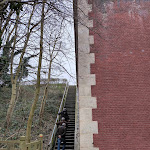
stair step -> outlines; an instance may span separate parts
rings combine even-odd
[[[70,130],[76,128],[74,127],[68,127],[67,130]]]
[[[76,109],[75,108],[72,108],[73,110],[69,110],[68,113],[69,116],[69,113],[75,113],[75,111],[72,111]],[[66,109],[68,109],[67,106]]]
[[[66,147],[73,146],[74,148],[74,144],[67,144],[67,141],[66,143]],[[61,144],[61,148],[63,145],[64,144]],[[72,141],[72,143],[73,143],[73,142]],[[57,143],[56,142],[56,144],[57,144]],[[57,145],[56,146],[57,148]]]
[[[75,125],[75,122],[71,122],[73,123],[69,123],[68,125]]]
[[[74,142],[74,139],[66,139],[66,142]]]
[[[68,113],[73,112],[75,113],[74,109],[70,109],[68,110],[67,108],[67,111]]]
[[[66,137],[66,143],[65,150],[74,150],[74,138],[75,132],[74,134],[75,130],[75,110],[76,100],[75,102],[76,98],[76,87],[74,86],[70,86],[68,92],[67,98],[66,101],[65,106],[67,110],[70,120],[68,123],[68,126],[66,130],[66,134],[65,139]],[[55,149],[57,149],[57,144],[56,142]],[[62,146],[61,144],[60,148],[62,149],[63,144]]]
[[[65,105],[67,104],[70,105],[75,105],[75,102],[66,102]]]
[[[69,123],[67,124],[69,128],[70,125],[71,126],[75,126],[75,123]]]
[[[71,129],[76,127],[74,126],[69,126],[71,127],[67,127],[67,129]]]
[[[74,149],[74,145],[67,145],[66,144],[65,149],[69,150],[67,149]],[[60,148],[61,150],[63,146],[61,144]],[[54,148],[57,149],[57,146]]]
[[[74,132],[74,129],[71,130],[67,130],[67,133],[69,131],[69,133]]]
[[[65,105],[74,105],[75,107],[75,102],[66,102]]]
[[[75,128],[67,128],[66,132],[67,131],[71,131],[74,132]]]
[[[69,150],[74,150],[74,148],[70,149],[66,149]],[[55,150],[57,150],[56,148]]]
[[[72,133],[74,134],[74,131],[69,131],[69,129],[66,133],[67,134],[71,134],[69,133],[73,134]]]
[[[68,126],[75,126],[75,123],[68,123]]]
[[[75,103],[69,102],[64,104],[66,105],[64,106],[69,105],[75,106]]]
[[[74,141],[70,142],[66,142],[66,145],[74,145]],[[56,144],[58,144],[57,142]]]
[[[72,102],[66,102],[65,105],[75,105],[75,101],[74,103]]]
[[[75,129],[71,128],[73,129],[67,129],[67,131],[74,132]]]
[[[66,109],[70,108],[75,109],[75,106],[66,106],[65,105]]]
[[[67,131],[71,131],[74,132],[75,128],[67,128],[66,132]]]
[[[67,145],[66,143],[65,149],[74,149],[74,145]],[[60,149],[62,149],[63,145],[60,145]],[[57,146],[54,148],[57,149]]]
[[[75,127],[75,125],[68,125],[67,129],[68,128]]]
[[[66,102],[65,105],[67,104],[71,105],[75,105],[75,102]]]
[[[69,136],[74,137],[74,133],[66,133],[66,139],[68,135],[68,137],[71,137]]]
[[[72,126],[67,126],[67,129],[75,127],[75,125],[70,125]]]

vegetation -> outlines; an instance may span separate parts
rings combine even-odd
[[[66,30],[69,23],[73,23],[73,10],[72,8],[73,4],[72,0],[54,0],[50,1],[44,0],[32,0],[34,1],[26,0],[0,0],[0,111],[0,127],[1,136],[6,140],[9,138],[17,139],[21,135],[26,135],[26,142],[28,142],[41,132],[47,140],[51,129],[50,125],[54,122],[58,109],[59,103],[62,96],[62,92],[64,89],[64,84],[51,84],[52,78],[58,78],[64,72],[68,72],[64,66],[70,58],[72,60],[71,49],[68,45],[69,35],[69,31]],[[33,83],[30,85],[21,84],[24,79]],[[41,82],[44,77],[44,84]]]
[[[9,139],[17,139],[21,136],[26,134],[26,132],[28,117],[30,110],[34,97],[35,85],[21,85],[20,88],[20,95],[17,102],[16,103],[13,116],[12,119],[9,130],[6,133],[6,128],[3,128],[10,98],[11,94],[11,88],[7,87],[3,87],[1,91],[0,92],[0,120],[0,126],[1,128],[0,132],[1,138],[2,136],[4,140]],[[47,99],[45,107],[41,125],[39,127],[39,114],[42,97],[42,96],[39,97],[39,102],[38,100],[33,120],[32,129],[32,139],[36,138],[41,132],[44,136],[45,146],[48,144],[50,137],[51,132],[53,128],[58,111],[59,107],[61,101],[65,86],[65,84],[50,84],[48,90]],[[40,95],[43,95],[44,89],[45,89],[45,85],[43,84],[42,83],[41,88]]]

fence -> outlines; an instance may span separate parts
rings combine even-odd
[[[38,140],[28,143],[26,143],[26,137],[24,136],[20,137],[20,140],[12,140],[4,141],[0,141],[0,150],[43,150],[43,135],[40,134],[38,138]]]

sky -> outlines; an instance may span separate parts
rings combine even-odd
[[[63,38],[62,40],[65,45],[63,48],[64,48],[64,50],[66,57],[64,55],[62,58],[61,54],[58,58],[59,61],[61,59],[63,67],[68,71],[66,71],[61,68],[61,72],[57,71],[58,70],[54,68],[53,70],[56,70],[52,72],[52,77],[55,78],[63,78],[67,79],[70,85],[75,85],[76,83],[76,73],[75,54],[75,50],[74,31],[74,26],[73,19],[71,19],[67,22],[65,19],[65,29],[63,29]],[[32,34],[30,42],[28,47],[26,51],[25,57],[29,57],[29,56],[34,54],[38,54],[39,50],[39,46],[40,40],[39,42],[40,32],[35,34]],[[37,68],[38,64],[38,56],[36,57],[31,59],[29,63],[32,66],[36,68],[34,69],[29,69],[30,72],[28,77],[22,80],[29,82],[36,79]],[[14,64],[14,72],[16,67],[19,62],[20,58],[20,54],[16,56],[15,55]],[[69,9],[71,13],[70,14],[71,17],[73,13],[72,2],[71,0],[70,3],[66,3],[66,5]],[[22,36],[19,33],[20,33],[24,34],[24,32],[25,30],[26,32],[26,26],[20,26],[18,33],[19,34],[18,35]],[[46,79],[48,74],[48,70],[44,69],[46,70],[42,69],[47,73],[43,73],[41,70],[41,78]],[[25,14],[23,20],[21,20],[25,23],[27,23],[29,19],[29,15],[28,14],[29,13]],[[20,40],[20,44],[18,41],[18,50],[25,45],[23,40]],[[49,62],[47,60],[47,62],[43,60],[43,69],[46,65],[47,69],[48,67]],[[36,22],[40,19],[40,15],[39,17],[33,17],[34,22]],[[46,20],[49,22],[49,26],[50,25],[54,23],[50,21],[52,19]],[[48,34],[50,34],[54,32],[50,30],[53,28],[50,28]],[[38,12],[42,11],[37,9]],[[27,11],[31,11],[29,8]],[[25,28],[24,29],[24,31],[21,29]],[[48,56],[44,55],[47,57],[50,57]]]
[[[74,24],[72,19],[69,21],[64,21],[65,27],[63,30],[63,35],[62,40],[64,45],[65,43],[65,46],[63,47],[66,57],[65,57],[61,55],[59,56],[61,57],[57,59],[62,59],[63,64],[62,62],[63,67],[67,70],[66,72],[63,68],[62,70],[61,68],[62,72],[57,71],[57,69],[54,69],[52,73],[52,78],[56,78],[67,79],[70,85],[76,85],[76,70],[75,53],[75,49],[74,32]],[[30,81],[36,78],[36,74],[32,74],[22,81]],[[48,68],[45,72],[45,74],[44,75],[41,71],[41,78],[43,79],[47,79],[48,72]],[[37,67],[38,58],[39,57],[35,58],[31,62],[33,66],[36,61],[35,67],[36,65]],[[47,62],[43,60],[43,66],[49,65],[49,62]],[[40,42],[38,41],[34,41],[38,43]]]

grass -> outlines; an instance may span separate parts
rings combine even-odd
[[[12,118],[11,119],[11,123],[9,129],[6,134],[6,130],[4,127],[8,106],[10,101],[11,93],[11,88],[5,87],[1,89],[0,94],[0,128],[1,126],[0,134],[3,139],[8,139],[6,138],[12,137],[9,139],[18,139],[20,136],[25,135],[27,123],[28,118],[30,110],[34,97],[35,86],[33,85],[22,85],[20,88],[20,92],[19,97],[16,103]],[[65,88],[65,84],[56,84],[54,85],[49,85],[48,92],[44,113],[42,124],[43,125],[39,126],[39,114],[41,103],[43,96],[45,85],[41,85],[40,95],[36,108],[33,121],[32,128],[32,140],[34,140],[38,137],[39,133],[44,135],[44,142],[45,146],[48,144],[51,132],[53,128],[58,111],[63,94]]]

